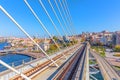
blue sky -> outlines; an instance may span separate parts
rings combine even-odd
[[[112,31],[116,31],[120,30],[120,0],[67,0],[74,25],[75,30],[76,28],[77,33],[86,32],[96,32],[104,30]],[[27,6],[24,2],[23,0],[0,0],[0,4],[22,27],[31,35],[48,36],[42,28]],[[24,36],[24,34],[17,28],[15,24],[13,24],[5,14],[0,10],[0,36]],[[28,1],[31,6],[35,11],[41,20],[52,35],[57,35],[57,34],[52,24],[46,15],[44,11],[38,1],[39,0],[28,0]],[[64,35],[63,31],[62,31],[58,22],[51,9],[49,4],[48,4],[47,0],[42,0],[46,8],[50,14],[53,20],[60,31],[62,35]],[[59,15],[58,11],[53,1],[54,0],[51,0],[52,4],[53,4],[56,11],[58,15]],[[59,17],[60,19],[62,23],[63,23],[61,18]],[[66,31],[68,34],[67,30]]]

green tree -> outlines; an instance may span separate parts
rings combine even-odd
[[[51,44],[49,49],[52,50],[56,50],[57,48],[57,46],[55,44]]]
[[[120,45],[116,45],[114,49],[116,52],[120,52]]]
[[[58,37],[54,36],[53,35],[53,39],[56,41],[58,41]]]

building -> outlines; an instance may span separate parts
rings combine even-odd
[[[103,45],[107,45],[108,47],[111,43],[112,45],[112,40],[113,34],[112,33],[107,31],[104,31],[102,32],[103,34],[100,41]]]
[[[50,42],[51,40],[45,38],[44,42],[40,44],[41,48],[46,51],[50,48]]]
[[[63,36],[63,40],[66,42],[69,42],[70,41],[68,37],[67,36]]]
[[[89,36],[91,44],[95,45],[99,44],[97,45],[107,45],[107,46],[111,45],[112,41],[113,33],[106,31],[101,31],[103,32],[93,33],[89,35],[90,37]]]
[[[47,51],[50,47],[50,41],[52,40],[48,39],[45,38],[44,41],[39,43],[40,47],[45,51]],[[33,48],[33,50],[39,51],[39,50],[38,46],[34,45]]]
[[[101,38],[102,36],[98,34],[93,34],[90,38],[91,44],[94,44],[92,45],[100,43]]]
[[[116,34],[116,45],[120,45],[120,31],[117,31]]]

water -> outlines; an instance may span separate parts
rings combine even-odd
[[[90,74],[98,80],[104,80],[102,75],[99,69],[98,70],[90,67],[89,70],[92,74]],[[89,78],[92,80],[92,77]],[[93,80],[94,80],[94,79],[93,78]]]
[[[96,74],[92,74],[92,77],[93,75],[96,79],[97,77],[97,80],[104,80],[102,76],[101,72],[100,72]]]
[[[0,50],[3,50],[4,49],[4,45],[5,46],[11,45],[10,44],[6,42],[2,42],[1,44],[0,42]]]
[[[97,74],[92,74],[93,77],[95,77],[97,80],[104,80],[103,77],[101,73],[100,69],[98,69],[100,71]],[[95,66],[96,65],[96,61],[92,60],[94,63],[91,64],[89,65],[94,65]],[[93,56],[91,53],[89,55],[91,58],[95,58]],[[95,79],[93,79],[92,77],[90,77],[90,80],[95,80]],[[88,69],[92,72],[91,68]],[[99,66],[98,66],[99,67]],[[96,69],[97,69],[97,68]]]
[[[31,58],[30,56],[19,54],[9,54],[11,53],[7,54],[2,56],[0,56],[0,60],[4,61],[4,62],[13,67],[18,66],[24,63],[26,63],[34,59],[35,58]],[[8,43],[4,42],[5,43],[0,43],[0,50],[4,49],[4,46],[10,45]],[[0,72],[7,70],[7,68],[0,64]]]
[[[18,66],[24,63],[26,63],[34,59],[35,58],[32,58],[29,56],[18,54],[6,54],[8,55],[0,56],[0,60],[4,61],[4,62],[13,67]],[[0,64],[0,72],[5,71],[3,70],[7,70],[7,68]]]

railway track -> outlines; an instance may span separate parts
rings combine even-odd
[[[75,55],[74,53],[74,57],[73,55],[69,60],[70,61],[66,61],[68,62],[64,65],[63,66],[61,69],[61,70],[58,71],[56,75],[51,79],[54,80],[76,80],[74,79],[78,80],[80,79],[80,78],[81,75],[82,77],[81,72],[84,72],[82,71],[84,66],[83,64],[85,60],[85,54],[84,54],[86,47],[86,43]],[[75,79],[78,78],[79,78],[79,79]]]
[[[41,72],[48,68],[49,65],[53,64],[51,60],[49,60],[41,64],[36,66],[33,68],[29,70],[24,72],[25,75],[29,77],[38,72],[38,71],[42,71]],[[56,61],[60,58],[64,56],[61,54],[67,54],[75,48],[73,48],[69,50],[64,52],[65,53],[60,54],[53,58],[51,58],[55,61]],[[10,79],[11,80],[25,80],[19,75],[16,76]],[[79,46],[74,47],[77,48]]]

